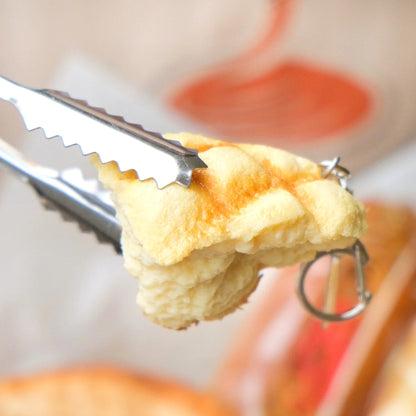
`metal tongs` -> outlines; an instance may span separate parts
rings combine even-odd
[[[179,142],[164,139],[160,134],[144,130],[142,126],[126,122],[123,118],[106,113],[104,109],[91,107],[84,101],[77,100],[62,92],[51,90],[37,90],[25,87],[0,76],[0,98],[13,104],[20,112],[28,130],[42,129],[46,138],[61,137],[64,146],[78,145],[85,156],[95,152],[103,163],[115,161],[121,171],[135,170],[140,180],[154,179],[159,189],[175,182],[188,188],[190,184],[193,170],[197,168],[207,168],[206,164],[199,158],[196,150],[183,147]],[[76,168],[65,170],[60,172],[41,166],[29,161],[8,144],[0,139],[0,163],[25,182],[33,187],[46,207],[61,212],[64,218],[74,220],[79,224],[82,230],[94,232],[100,241],[111,243],[120,254],[121,227],[116,217],[114,207],[107,192],[101,189],[97,181],[84,179],[80,170]],[[364,310],[371,298],[365,287],[365,278],[363,268],[368,258],[363,245],[358,241],[351,247],[326,253],[319,253],[313,261],[302,265],[297,287],[297,291],[301,302],[308,311],[323,321],[339,321],[353,318]],[[356,267],[358,302],[351,310],[338,314],[331,309],[330,303],[335,291],[337,261],[332,261],[325,310],[321,311],[315,308],[309,301],[304,286],[307,273],[312,264],[326,254],[336,260],[342,254],[354,255],[356,262]],[[350,192],[347,185],[349,172],[339,165],[339,158],[320,163],[324,177],[333,178],[345,189]]]
[[[104,109],[91,107],[85,101],[75,100],[65,93],[52,90],[37,90],[25,87],[0,76],[0,98],[13,104],[21,114],[28,130],[42,129],[46,138],[61,137],[64,146],[78,145],[84,155],[97,153],[102,163],[116,161],[121,171],[135,170],[140,180],[153,178],[160,189],[174,182],[186,187],[190,186],[192,171],[196,168],[206,168],[205,163],[199,158],[196,150],[185,148],[178,142],[166,140],[160,134],[146,131],[139,125],[128,123],[123,118],[107,114]],[[44,204],[61,212],[66,219],[75,219],[83,230],[92,230],[100,240],[110,242],[119,252],[121,228],[115,216],[115,210],[105,191],[100,191],[98,182],[83,179],[81,171],[77,169],[59,172],[37,165],[33,162],[27,160],[8,144],[0,142],[0,162],[36,190]]]
[[[162,188],[174,182],[189,188],[193,169],[198,168],[207,168],[206,164],[199,158],[196,150],[183,147],[179,142],[164,139],[160,134],[146,131],[139,125],[128,123],[121,117],[108,114],[104,109],[91,107],[84,101],[73,99],[68,94],[53,90],[37,90],[25,87],[5,78],[0,76],[0,98],[13,104],[21,114],[28,130],[42,129],[46,138],[61,137],[64,146],[78,145],[84,155],[97,153],[102,163],[113,161],[117,162],[120,171],[135,170],[140,180],[152,178],[156,181],[158,187]]]

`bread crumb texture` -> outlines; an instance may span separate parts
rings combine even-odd
[[[231,312],[244,302],[258,284],[258,271],[263,267],[279,267],[313,259],[317,252],[349,246],[365,232],[364,206],[332,180],[322,178],[319,166],[308,160],[281,150],[262,145],[234,144],[186,133],[166,134],[165,138],[181,142],[184,146],[198,150],[200,157],[209,168],[194,170],[190,189],[173,183],[160,191],[153,180],[139,181],[134,171],[120,172],[116,163],[101,164],[96,156],[92,160],[99,172],[99,179],[110,189],[123,230],[122,246],[126,269],[139,281],[138,302],[144,313],[153,321],[168,328],[182,329],[197,321],[218,319]]]

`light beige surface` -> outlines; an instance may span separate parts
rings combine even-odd
[[[261,298],[275,277],[266,274],[246,305],[220,321],[205,322],[181,332],[170,331],[153,324],[139,312],[135,299],[137,284],[123,268],[123,259],[115,254],[109,246],[99,245],[91,235],[81,233],[73,224],[63,222],[56,213],[45,211],[31,191],[9,175],[5,174],[0,189],[1,247],[0,276],[0,339],[0,372],[2,376],[87,363],[113,363],[149,373],[163,374],[201,386],[207,383],[225,350],[234,330]],[[94,105],[104,105],[114,113],[127,114],[129,120],[139,121],[137,115],[146,109],[145,125],[152,129],[173,130],[173,122],[167,123],[167,114],[145,97],[135,94],[128,84],[87,60],[72,59],[56,74],[52,87],[73,91],[75,96],[88,98]],[[413,143],[368,171],[355,176],[352,186],[358,199],[369,197],[416,204],[416,193],[414,189],[416,143]],[[76,148],[64,149],[58,140],[46,141],[39,132],[22,135],[19,150],[36,161],[58,168],[82,165],[83,170],[92,169]],[[20,261],[16,261],[16,251],[21,253]]]
[[[189,190],[173,183],[160,191],[153,180],[139,181],[134,171],[120,172],[115,161],[102,165],[97,157],[93,159],[101,181],[110,189],[123,230],[122,245],[126,268],[139,282],[138,302],[144,312],[152,321],[171,329],[182,329],[197,321],[218,319],[231,312],[245,302],[258,283],[258,271],[263,267],[281,267],[313,259],[317,252],[349,246],[365,232],[364,207],[332,180],[322,179],[320,168],[313,162],[278,149],[257,145],[237,145],[186,133],[164,135],[168,139],[180,141],[184,146],[196,149],[208,168],[195,171]]]
[[[45,88],[61,63],[68,55],[82,54],[104,66],[129,83],[132,89],[150,94],[154,97],[165,97],[182,83],[210,68],[217,67],[244,52],[257,42],[268,28],[272,1],[285,1],[291,4],[291,12],[282,38],[253,64],[258,71],[274,62],[297,61],[345,74],[365,84],[375,99],[371,113],[364,123],[325,141],[297,151],[315,160],[340,155],[348,166],[354,170],[387,153],[414,135],[416,104],[413,95],[415,59],[412,40],[416,37],[416,26],[414,22],[416,7],[414,0],[402,0],[397,4],[388,0],[335,0],[330,2],[323,0],[263,0],[254,2],[249,0],[140,0],[98,1],[66,0],[52,3],[47,0],[0,0],[0,73],[34,87]],[[16,141],[23,128],[16,111],[0,102],[0,119],[8,121],[0,123],[0,136]]]
[[[174,376],[199,385],[206,383],[225,347],[232,331],[250,305],[218,322],[207,322],[180,333],[163,330],[140,316],[134,298],[136,284],[123,269],[121,260],[108,247],[98,245],[90,235],[83,235],[71,224],[63,223],[59,216],[43,210],[32,193],[14,179],[0,172],[2,178],[0,193],[1,241],[0,290],[0,373],[4,375],[88,362],[109,362]],[[104,105],[115,113],[128,114],[130,121],[150,123],[141,117],[143,109],[137,93],[140,89],[158,98],[172,79],[235,55],[261,32],[268,9],[268,1],[234,0],[142,0],[96,1],[0,0],[0,73],[35,87],[49,86],[73,92],[74,96],[88,98],[94,105]],[[386,80],[387,118],[375,138],[374,149],[384,145],[380,139],[389,138],[395,144],[396,114],[400,115],[400,132],[410,132],[415,118],[413,90],[408,81],[414,79],[412,31],[416,28],[412,23],[414,0],[403,0],[398,3],[387,0],[360,1],[356,0],[322,1],[322,7],[315,7],[318,0],[301,0],[303,25],[298,25],[296,43],[311,42],[322,56],[327,52],[353,67],[355,62],[371,73],[375,67],[381,81]],[[360,197],[371,196],[416,203],[414,187],[416,148],[415,142],[368,172],[357,176],[353,188]],[[24,134],[23,124],[16,110],[11,105],[0,103],[0,136],[9,141],[20,141],[19,148],[30,157],[54,167],[66,167],[80,164],[80,155],[74,149],[63,150],[59,143],[45,143],[40,133]],[[325,27],[321,19],[336,16],[360,26],[349,36],[336,40],[344,32],[334,19]],[[97,65],[74,64],[69,68],[65,66],[68,56],[80,54]],[[51,78],[64,73],[66,82],[51,82]],[[267,281],[266,277],[251,299],[251,304]],[[309,22],[312,36],[300,29]],[[367,55],[354,47],[358,44],[366,46]],[[367,154],[367,148],[355,152],[363,159]],[[329,151],[315,160],[336,155]],[[164,120],[165,115],[160,112],[157,121]],[[355,6],[359,12],[359,18],[354,14]],[[22,254],[16,262],[16,251]]]
[[[47,0],[0,0],[0,74],[33,87],[45,88],[68,55],[81,54],[109,69],[119,77],[129,82],[132,90],[143,91],[153,96],[159,96],[177,77],[215,62],[219,62],[237,53],[256,35],[267,8],[267,1],[254,2],[247,0],[208,1],[202,0],[120,0],[116,1],[78,0],[51,2]],[[0,123],[0,136],[17,140],[23,128],[16,111],[0,102],[0,118],[8,123]]]

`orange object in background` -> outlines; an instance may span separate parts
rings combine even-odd
[[[412,294],[416,284],[416,219],[408,208],[371,203],[368,206],[369,231],[363,240],[371,258],[366,270],[369,290],[375,294],[367,311],[359,317],[347,322],[330,324],[326,330],[316,318],[310,316],[297,305],[292,286],[297,274],[293,269],[282,274],[259,303],[259,308],[250,317],[235,340],[214,385],[216,392],[238,408],[241,414],[300,416],[323,415],[338,416],[365,415],[367,403],[383,364],[390,351],[404,333],[416,311],[416,303]],[[341,262],[337,309],[348,309],[356,301],[354,267],[352,259],[348,258]],[[325,284],[325,271],[321,268],[314,271],[313,285],[316,299],[323,299]]]
[[[416,12],[416,3],[412,0],[402,0],[399,7],[388,0],[335,0],[328,2],[305,0],[270,0],[257,3],[264,11],[258,30],[263,36],[252,46],[243,46],[222,63],[212,58],[212,64],[199,64],[197,53],[189,70],[181,70],[182,78],[171,81],[166,100],[173,108],[200,125],[207,135],[237,142],[260,142],[298,153],[316,161],[337,156],[341,157],[344,165],[354,172],[395,149],[403,142],[414,138],[416,128],[414,90],[416,57],[411,46],[416,33],[413,16]],[[223,38],[239,36],[224,26],[222,34]],[[209,58],[200,62],[210,62]]]
[[[207,125],[224,137],[242,141],[249,139],[269,144],[298,144],[330,139],[333,134],[350,128],[360,122],[369,114],[371,106],[370,95],[356,83],[344,76],[297,62],[286,62],[271,69],[266,73],[250,79],[239,79],[238,72],[221,73],[209,76],[191,85],[176,96],[173,102],[175,107],[203,125]]]
[[[284,146],[334,139],[337,133],[350,129],[366,119],[371,111],[372,101],[370,90],[346,71],[338,71],[319,63],[310,63],[301,59],[289,58],[279,59],[279,51],[275,52],[274,48],[282,40],[292,17],[295,0],[274,1],[270,20],[270,26],[263,39],[252,49],[228,63],[213,69],[191,81],[173,95],[171,102],[176,109],[203,125],[207,126],[224,138],[242,141],[248,140]],[[264,62],[263,56],[273,54],[272,58]]]

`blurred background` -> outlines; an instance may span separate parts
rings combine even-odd
[[[0,74],[31,87],[60,89],[159,132],[189,131],[227,140],[262,143],[286,149],[320,162],[338,155],[354,175],[352,186],[358,198],[379,201],[368,211],[377,213],[381,230],[391,222],[402,225],[387,236],[379,233],[368,242],[396,254],[379,273],[391,284],[391,268],[404,274],[404,282],[397,294],[377,303],[401,310],[403,292],[414,293],[412,255],[401,258],[402,249],[412,253],[416,160],[416,58],[412,42],[416,37],[416,3],[412,0],[392,2],[385,0],[265,0],[254,2],[246,0],[146,0],[92,1],[0,0]],[[55,214],[44,210],[31,192],[14,178],[0,172],[1,251],[0,264],[0,375],[3,379],[67,367],[100,364],[120,366],[141,373],[172,379],[203,390],[209,390],[244,414],[348,415],[369,414],[369,398],[383,369],[383,362],[409,332],[415,299],[406,299],[406,314],[372,312],[369,326],[381,328],[371,340],[360,341],[359,322],[342,333],[342,323],[336,328],[347,338],[333,347],[339,351],[321,392],[307,394],[297,383],[285,398],[269,393],[279,385],[269,373],[255,371],[241,390],[235,382],[256,367],[256,354],[250,352],[266,323],[281,315],[288,322],[309,319],[282,307],[282,302],[265,309],[272,286],[292,300],[293,292],[276,271],[269,270],[247,306],[219,322],[203,323],[182,333],[159,328],[144,319],[135,303],[136,283],[124,270],[122,258]],[[58,169],[80,165],[89,176],[95,174],[77,149],[64,149],[59,141],[46,142],[40,132],[26,133],[18,112],[10,105],[0,101],[0,136],[35,160]],[[371,370],[348,349],[353,340],[359,347],[390,339]],[[266,336],[267,360],[259,359],[258,367],[266,366],[282,372],[280,346]],[[301,324],[298,332],[285,336],[287,325],[274,325],[275,336],[290,339],[283,344],[288,351],[303,331]],[[319,328],[311,332],[318,345],[329,345],[336,335],[329,330],[323,336]],[[344,410],[357,385],[366,393],[357,399],[363,408]],[[356,362],[354,375],[343,375],[340,362]],[[247,339],[235,333],[249,322],[256,328]],[[413,392],[408,385],[398,403],[408,403]],[[396,414],[415,415],[416,403]],[[345,376],[351,388],[341,394],[339,385]],[[303,363],[289,371],[303,373]],[[311,380],[321,374],[317,363]],[[231,357],[245,350],[236,364]],[[368,374],[365,384],[357,374]],[[393,293],[390,286],[381,293]]]

